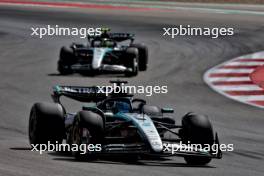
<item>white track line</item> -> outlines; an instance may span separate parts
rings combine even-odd
[[[249,95],[245,96],[234,96],[234,99],[236,99],[240,101],[264,101],[264,95],[253,95],[247,96]]]
[[[207,79],[211,82],[220,81],[250,81],[252,80],[248,77],[212,77],[210,78]]]
[[[241,85],[237,86],[231,85],[215,85],[217,86],[213,86],[217,89],[223,91],[254,91],[263,90],[263,89],[256,85]]]
[[[238,57],[237,59],[251,58],[254,59],[259,58],[263,58],[264,54],[264,51],[260,52],[255,53],[242,56]]]
[[[217,69],[213,72],[216,73],[251,73],[256,69],[231,69],[219,68],[221,69]]]
[[[253,65],[253,66],[257,65],[261,66],[259,65],[264,65],[264,61],[262,62],[255,62],[251,61],[253,62],[231,62],[224,64],[227,66],[232,66],[230,65],[235,66],[249,66]]]

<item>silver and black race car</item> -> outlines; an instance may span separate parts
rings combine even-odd
[[[29,122],[29,138],[31,145],[54,143],[62,143],[65,138],[66,144],[79,146],[82,145],[89,146],[93,144],[100,146],[100,150],[89,151],[88,148],[84,155],[80,150],[71,151],[77,160],[102,155],[127,154],[132,154],[135,156],[143,156],[153,155],[157,157],[182,156],[188,164],[204,165],[210,162],[212,158],[216,158],[220,159],[222,157],[221,150],[214,151],[203,148],[207,146],[219,145],[219,141],[216,133],[214,134],[211,123],[206,116],[192,113],[187,113],[182,119],[182,124],[175,124],[175,120],[166,114],[173,113],[173,109],[167,108],[160,108],[156,106],[147,105],[146,100],[134,98],[132,94],[128,93],[114,93],[107,95],[104,90],[95,86],[89,87],[63,86],[55,86],[52,96],[55,103],[38,103],[34,104],[31,110]],[[62,95],[84,103],[80,110],[73,113],[67,111],[60,101]],[[118,86],[125,82],[119,81],[112,82]],[[200,148],[194,148],[188,144],[194,144],[200,146]],[[185,147],[185,150],[181,150]]]
[[[88,44],[80,44],[74,43],[68,47],[65,46],[61,48],[59,61],[58,62],[58,69],[59,73],[64,75],[73,73],[74,72],[93,74],[107,73],[123,73],[127,76],[136,76],[138,73],[138,71],[144,71],[147,69],[148,61],[148,51],[147,47],[143,44],[138,44],[134,43],[134,35],[127,33],[109,33],[107,29],[103,30],[101,35],[97,36],[88,36]]]

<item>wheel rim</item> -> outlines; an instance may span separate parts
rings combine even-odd
[[[77,144],[79,148],[80,146],[80,145],[84,144],[86,145],[86,149],[87,149],[87,144],[88,146],[91,142],[91,138],[90,131],[86,128],[80,127],[79,124],[80,124],[79,121],[76,121],[75,125],[74,125],[73,129],[72,144]],[[78,155],[80,155],[80,151],[76,152],[73,152],[75,156]],[[87,154],[90,152],[86,150],[86,155]]]
[[[133,65],[133,72],[136,73],[137,71],[138,66],[138,62],[136,58],[134,58]]]

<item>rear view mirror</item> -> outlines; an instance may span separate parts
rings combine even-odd
[[[162,108],[161,111],[163,113],[174,113],[174,109],[170,108]]]

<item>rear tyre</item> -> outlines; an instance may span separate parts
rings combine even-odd
[[[141,109],[142,113],[144,113],[150,116],[157,117],[162,115],[161,110],[160,108],[156,106],[144,105],[143,105]]]
[[[125,73],[125,76],[131,77],[139,75],[138,74],[138,50],[137,48],[133,48],[131,47],[126,50],[125,62],[125,66],[128,68],[133,69],[130,71]]]
[[[184,143],[188,144],[188,140],[191,144],[200,144],[204,147],[205,143],[207,146],[209,143],[210,147],[214,142],[214,138],[212,125],[207,117],[202,115],[198,115],[190,113],[190,114],[185,115],[182,120],[182,125],[183,127],[181,133],[180,133],[182,137]],[[208,164],[211,160],[211,158],[198,156],[186,156],[184,158],[187,163],[187,164],[200,165],[204,165]]]
[[[147,70],[148,62],[148,48],[143,44],[131,44],[131,46],[137,48],[139,53],[139,59],[138,57],[139,65],[139,71],[145,71]]]
[[[71,68],[71,64],[72,65],[74,60],[74,56],[73,49],[69,47],[65,47],[65,46],[61,48],[60,53],[60,58],[58,62],[58,70],[60,74],[64,75],[71,74],[73,72]]]
[[[49,140],[53,144],[57,143],[61,143],[65,134],[64,119],[64,113],[63,109],[60,104],[52,103],[35,103],[31,109],[29,120],[29,129],[28,127],[29,138],[30,144],[47,144]]]
[[[91,144],[95,146],[99,144],[100,145],[102,144],[104,135],[104,124],[103,117],[100,115],[96,113],[89,111],[80,111],[76,116],[73,124],[72,131],[72,144],[73,144],[79,147],[82,145],[88,146],[87,145]],[[73,156],[78,160],[92,159],[94,156],[92,151],[82,151],[84,150],[79,148],[79,150],[73,151]],[[89,157],[88,158],[85,156],[89,155]],[[97,147],[95,150],[99,150]]]

